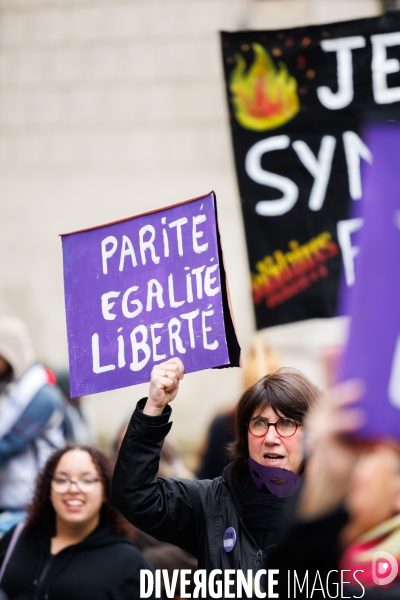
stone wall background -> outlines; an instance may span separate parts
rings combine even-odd
[[[29,326],[39,358],[53,368],[68,364],[63,297],[61,242],[58,234],[118,219],[215,190],[218,198],[221,232],[239,340],[246,355],[251,343],[254,329],[243,232],[226,111],[218,30],[265,29],[288,27],[379,15],[382,9],[377,0],[0,0],[0,189],[1,207],[0,230],[0,312],[23,317]],[[172,435],[189,449],[199,443],[213,414],[236,400],[242,388],[240,369],[192,374],[185,379],[180,397],[174,402],[175,424]],[[336,320],[296,324],[262,332],[268,342],[279,352],[283,363],[300,367],[320,385],[325,382],[320,360],[321,347],[341,341],[346,325]],[[146,395],[146,385],[88,397],[103,441],[111,438],[141,396]]]

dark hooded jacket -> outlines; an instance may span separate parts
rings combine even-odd
[[[198,558],[199,569],[205,569],[209,572],[214,569],[231,569],[255,572],[266,567],[268,557],[274,548],[278,533],[272,529],[264,539],[266,543],[260,548],[243,523],[243,509],[246,502],[245,491],[240,483],[247,468],[247,462],[235,461],[225,468],[223,475],[212,480],[195,481],[157,477],[160,451],[163,441],[172,426],[168,422],[171,410],[168,404],[161,416],[152,417],[141,412],[146,400],[141,400],[133,415],[121,447],[114,473],[111,504],[138,528],[160,540],[174,544]],[[229,527],[235,529],[236,543],[229,553],[224,548],[224,534]]]
[[[108,527],[100,525],[88,537],[78,544],[68,547],[55,555],[50,554],[50,535],[42,530],[36,529],[32,532],[22,532],[4,574],[1,586],[10,600],[132,600],[140,597],[140,569],[152,569],[141,554],[127,538],[116,534]],[[0,540],[0,565],[2,564],[13,530]]]

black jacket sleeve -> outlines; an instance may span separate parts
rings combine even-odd
[[[157,477],[160,453],[164,439],[172,426],[168,421],[172,409],[168,406],[165,408],[163,414],[157,417],[150,417],[142,412],[146,399],[139,402],[133,414],[120,450],[114,473],[111,500],[112,505],[128,519],[133,525],[160,540],[171,543],[196,556],[197,552],[199,533],[202,529],[203,511],[199,488],[203,482]]]

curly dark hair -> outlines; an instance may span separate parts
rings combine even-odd
[[[301,425],[307,412],[316,402],[319,396],[319,391],[299,370],[291,368],[281,368],[276,371],[265,376],[244,392],[236,407],[235,418],[236,439],[229,447],[231,459],[245,459],[249,456],[248,443],[248,423],[256,411],[261,414],[267,406],[271,406],[275,413],[292,419]]]
[[[27,519],[25,527],[26,532],[30,531],[39,527],[49,533],[51,537],[56,536],[56,514],[50,499],[51,489],[51,483],[54,473],[61,458],[64,454],[72,450],[79,450],[87,452],[91,457],[96,468],[103,486],[105,501],[102,506],[100,513],[100,523],[110,526],[114,533],[121,535],[126,535],[126,526],[122,517],[110,506],[109,501],[111,492],[112,472],[112,466],[106,455],[96,448],[89,445],[71,443],[57,450],[52,454],[38,476],[32,500],[27,509]]]

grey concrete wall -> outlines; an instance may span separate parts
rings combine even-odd
[[[245,352],[249,348],[254,328],[243,233],[226,112],[218,31],[245,28],[278,28],[378,15],[382,5],[376,0],[0,0],[0,186],[1,208],[0,231],[0,311],[24,317],[30,329],[40,359],[52,366],[66,365],[67,353],[63,295],[61,245],[57,234],[114,220],[216,190],[218,199],[223,243],[239,339]],[[175,401],[175,436],[188,445],[199,440],[213,411],[236,400],[241,388],[240,370],[195,373],[186,378],[180,398]],[[293,325],[264,333],[281,354],[283,362],[300,366],[319,383],[323,378],[318,359],[321,345],[342,339],[342,324],[333,321]],[[111,436],[145,390],[145,386],[89,397],[103,437]]]

